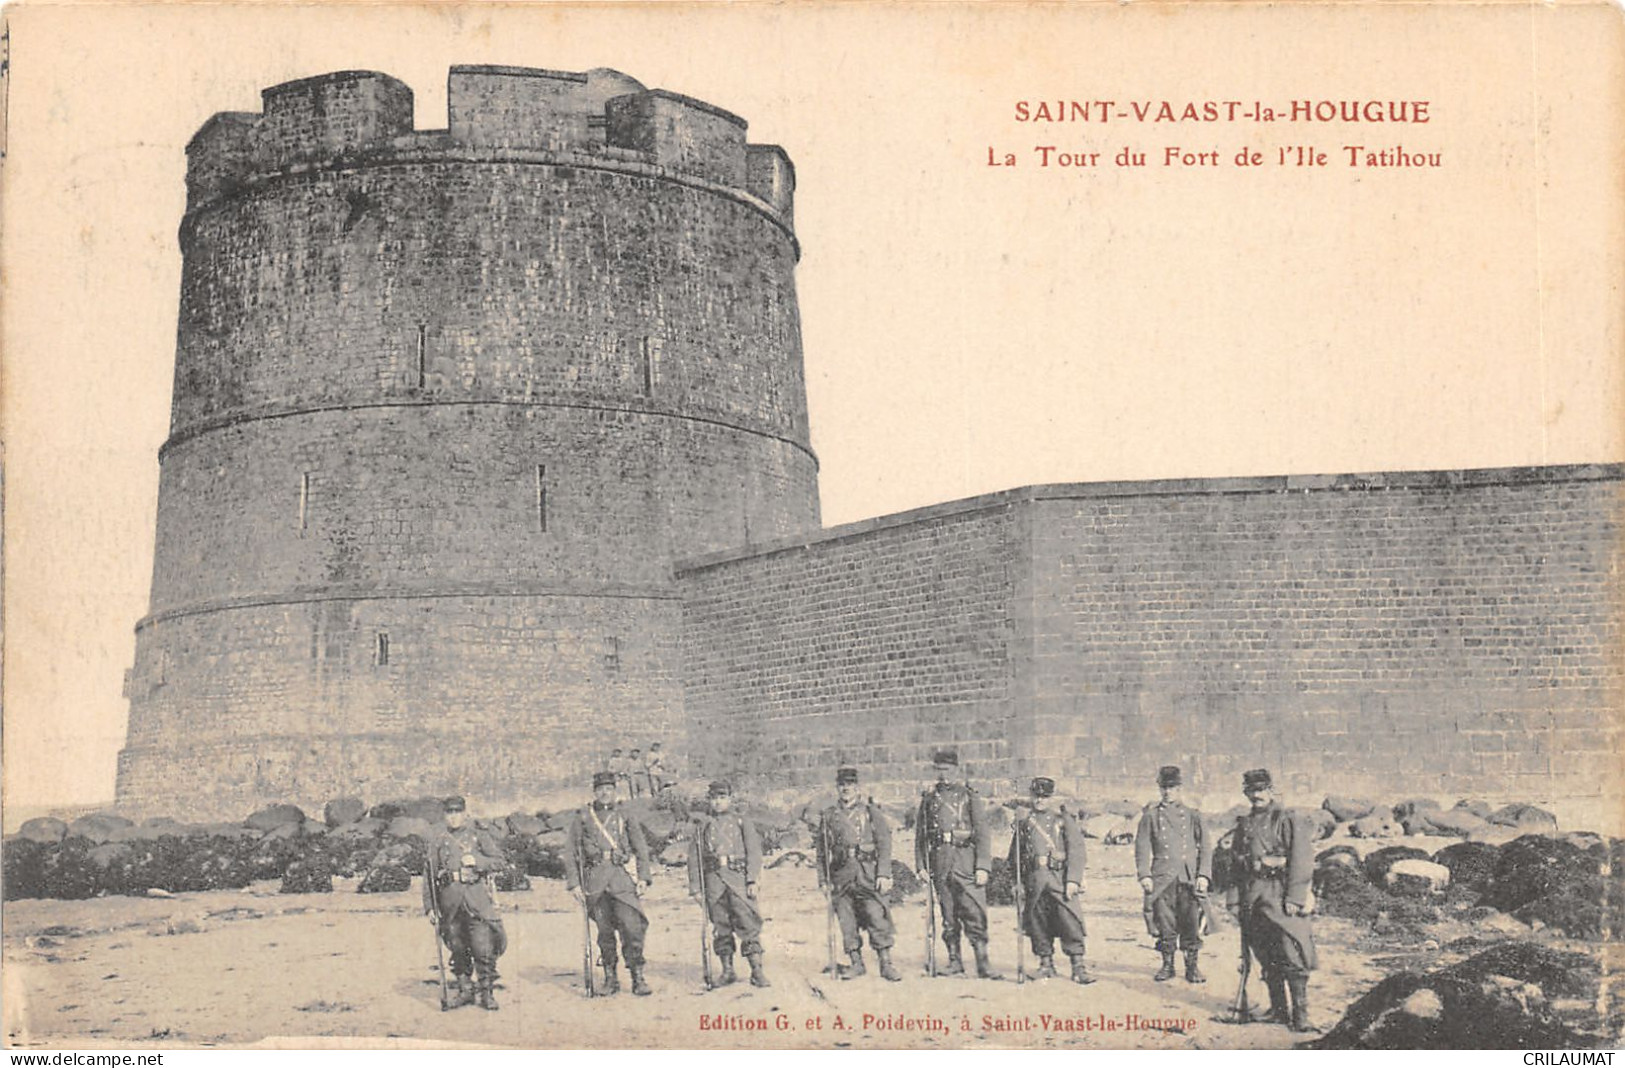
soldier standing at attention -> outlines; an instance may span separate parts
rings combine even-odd
[[[466,801],[460,796],[445,799],[445,828],[429,846],[424,881],[424,908],[451,954],[451,968],[458,992],[447,1007],[453,1008],[475,1003],[476,995],[471,973],[478,977],[478,1005],[487,1010],[498,1010],[492,989],[497,978],[496,959],[506,950],[506,933],[486,881],[489,875],[506,864],[500,843],[492,835],[466,824]]]
[[[942,918],[942,939],[948,951],[948,963],[941,975],[960,975],[965,972],[961,949],[961,932],[970,939],[979,978],[999,979],[989,964],[986,890],[991,864],[990,832],[982,801],[968,783],[948,779],[959,767],[957,751],[943,748],[933,755],[936,785],[923,792],[916,819],[916,871],[922,879],[932,879]]]
[[[606,771],[593,775],[593,801],[576,812],[568,828],[565,870],[567,887],[576,900],[584,904],[597,927],[606,995],[620,992],[617,970],[617,937],[631,976],[633,994],[643,996],[652,993],[644,978],[644,942],[648,924],[639,896],[639,888],[648,889],[651,877],[649,852],[641,825],[621,811],[615,799],[616,787],[614,775]],[[635,860],[637,868],[636,881],[626,867]]]
[[[665,783],[665,776],[664,757],[661,751],[661,744],[657,742],[652,744],[645,760],[645,770],[650,796],[658,796]]]
[[[1154,979],[1162,983],[1175,977],[1175,953],[1183,946],[1186,981],[1194,984],[1206,981],[1199,968],[1202,922],[1212,869],[1212,848],[1199,814],[1181,803],[1182,772],[1178,766],[1163,766],[1158,773],[1161,801],[1145,806],[1135,838],[1136,872],[1163,962]]]
[[[627,757],[627,770],[631,791],[631,796],[635,798],[643,795],[647,782],[641,750],[637,748],[632,748]]]
[[[902,978],[891,963],[890,952],[895,940],[895,931],[884,895],[891,885],[891,836],[883,815],[872,801],[861,800],[856,768],[840,767],[836,779],[838,802],[823,811],[818,832],[819,885],[828,885],[850,964],[838,966],[839,978],[850,979],[864,975],[861,929],[868,929],[870,946],[875,950],[883,979],[895,982]]]
[[[1023,913],[1024,926],[1039,962],[1036,978],[1053,978],[1056,974],[1053,963],[1053,940],[1058,938],[1072,965],[1071,980],[1083,986],[1094,982],[1085,965],[1085,926],[1080,909],[1080,898],[1084,891],[1085,846],[1083,838],[1069,814],[1050,808],[1055,786],[1051,778],[1038,777],[1031,780],[1031,812],[1015,824],[1008,861],[1018,867],[1025,897]]]
[[[621,748],[615,748],[607,761],[606,768],[615,778],[617,785],[617,800],[630,799],[630,778],[627,761]],[[622,783],[626,786],[624,798],[621,791]]]
[[[735,935],[751,969],[750,983],[758,988],[771,986],[763,968],[763,949],[759,938],[763,924],[757,901],[762,852],[760,835],[753,821],[731,810],[731,784],[712,781],[708,791],[712,814],[697,821],[689,852],[689,892],[698,899],[703,890],[706,909],[714,930],[713,946],[722,966],[720,985],[729,985],[737,981],[734,965]]]
[[[1313,830],[1303,813],[1287,809],[1274,799],[1271,775],[1265,768],[1244,772],[1243,789],[1251,810],[1238,818],[1231,846],[1241,885],[1227,892],[1227,905],[1238,914],[1243,942],[1259,963],[1270,997],[1269,1022],[1283,1023],[1300,1032],[1315,1031],[1308,1019],[1307,980],[1317,961],[1312,929]],[[1290,1010],[1286,997],[1291,992]]]

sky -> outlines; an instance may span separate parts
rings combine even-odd
[[[1625,75],[1619,10],[1605,5],[770,5],[309,7],[202,5],[61,7],[29,3],[7,9],[11,39],[3,203],[0,416],[5,448],[4,789],[8,809],[106,801],[128,708],[120,693],[151,580],[159,447],[168,432],[186,140],[216,110],[257,111],[262,87],[336,69],[380,69],[414,88],[419,129],[444,127],[446,68],[484,62],[580,71],[604,65],[743,115],[752,141],[784,145],[797,166],[798,281],[811,423],[826,525],[1033,483],[1621,461]],[[1427,123],[1254,121],[1252,107],[1340,101],[1428,101]],[[1352,147],[1439,154],[1434,168],[1350,166]],[[1085,120],[1023,123],[1040,101],[1084,102]],[[1162,102],[1196,105],[1196,121],[1152,122]],[[1201,122],[1201,104],[1233,100],[1244,117]],[[1146,153],[1146,167],[1113,166],[1122,149]]]

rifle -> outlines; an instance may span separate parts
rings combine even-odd
[[[712,962],[711,927],[705,878],[706,868],[704,825],[696,821],[694,848],[699,880],[699,904],[702,912],[701,945],[702,968],[706,990],[715,989]]]
[[[582,961],[585,996],[590,999],[596,997],[596,988],[594,966],[592,951],[592,939],[590,910],[587,903],[583,863],[578,842],[570,843],[576,868],[577,884],[582,893],[583,937],[583,954]]]
[[[935,844],[932,840],[932,831],[924,818],[929,811],[927,802],[923,801],[920,807],[921,818],[916,827],[916,836],[925,835],[924,847],[918,851],[924,862],[927,912],[925,951],[927,975],[934,978],[938,975],[936,955],[936,932],[937,908],[934,881],[933,855]]]
[[[432,913],[435,918],[434,935],[437,957],[440,992],[440,1004],[443,1012],[450,1009],[445,967],[444,952],[440,932],[441,912],[438,899],[437,874],[434,867],[433,845],[426,860],[424,875]]]
[[[826,974],[837,974],[836,956],[836,919],[834,901],[834,891],[831,873],[831,849],[826,821],[821,820],[819,829],[820,839],[820,867],[826,901],[826,935],[828,963],[824,970]]]
[[[1025,824],[1018,824],[1015,839],[1015,904],[1017,923],[1017,984],[1025,984],[1025,930],[1024,915],[1026,902],[1022,874],[1022,864],[1025,851]]]
[[[1248,938],[1248,925],[1245,905],[1238,915],[1240,934],[1241,958],[1239,969],[1239,984],[1237,993],[1231,1008],[1232,1022],[1246,1024],[1252,1021],[1247,990],[1251,965],[1251,956]]]

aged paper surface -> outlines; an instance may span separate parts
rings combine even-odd
[[[413,88],[417,130],[446,126],[446,70],[457,63],[616,71],[744,116],[752,143],[781,144],[795,164],[799,299],[811,430],[825,526],[1037,483],[1619,463],[1625,78],[1619,10],[1605,5],[761,5],[344,7],[23,4],[10,9],[4,187],[5,823],[108,806],[128,705],[120,695],[151,578],[158,450],[169,430],[187,141],[214,112],[259,110],[262,88],[335,70],[381,70]],[[495,1045],[1215,1048],[1288,1045],[1287,1031],[1211,1024],[1234,990],[1230,964],[1212,964],[1206,988],[1149,982],[1154,962],[1123,852],[1101,847],[1089,939],[1106,979],[1087,990],[919,979],[919,903],[898,907],[904,984],[822,979],[824,919],[810,868],[776,869],[764,889],[772,999],[734,988],[697,1001],[693,909],[673,876],[655,884],[649,949],[655,997],[602,1011],[571,987],[578,914],[556,881],[508,897],[505,1012],[436,1011],[428,930],[407,895],[329,898],[291,915],[284,897],[8,903],[4,986],[8,1043],[237,1045],[285,1036],[377,1036]],[[1384,974],[1352,936],[1323,946],[1316,1012],[1326,1026]],[[1020,1026],[1037,1013],[1102,1020],[1102,1031],[1061,1034]],[[997,962],[1012,968],[1011,909],[992,909]],[[115,951],[127,984],[109,999],[98,957]],[[343,963],[305,971],[277,954],[319,952]],[[1234,958],[1234,928],[1213,935],[1214,960]],[[226,991],[222,961],[252,975]]]

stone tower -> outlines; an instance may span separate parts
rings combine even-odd
[[[262,113],[217,113],[189,142],[180,314],[170,436],[163,448],[150,614],[138,624],[128,737],[119,761],[118,804],[136,812],[233,814],[266,799],[314,802],[339,793],[381,798],[452,789],[494,802],[577,781],[615,744],[682,746],[681,611],[671,563],[681,557],[818,529],[817,462],[810,448],[794,276],[793,167],[780,147],[746,144],[745,121],[719,108],[604,70],[576,73],[501,67],[452,67],[447,129],[415,131],[411,89],[379,72],[338,72],[265,89]]]

